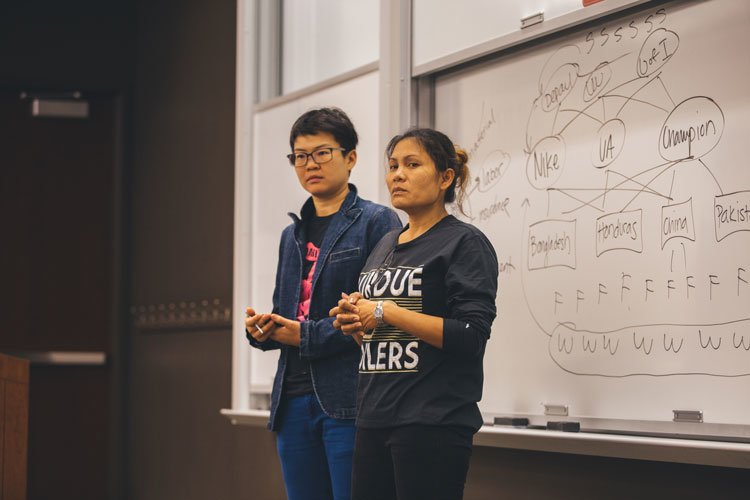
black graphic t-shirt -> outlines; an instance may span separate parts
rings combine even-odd
[[[426,314],[444,318],[443,349],[435,348],[408,333],[386,324],[365,335],[362,347],[362,355],[359,367],[358,414],[357,425],[368,428],[377,428],[413,424],[466,426],[476,430],[483,424],[477,405],[482,395],[484,350],[496,312],[495,299],[497,291],[498,265],[494,249],[481,231],[449,215],[416,239],[398,245],[399,230],[387,234],[371,253],[359,279],[359,290],[369,301],[390,300],[402,307]]]
[[[313,216],[304,224],[304,232],[307,241],[303,255],[303,273],[296,320],[303,321],[308,319],[312,287],[312,281],[315,271],[321,244],[331,220],[335,214],[323,217]],[[309,361],[300,357],[299,348],[290,345],[284,383],[284,393],[286,397],[296,396],[313,392]]]

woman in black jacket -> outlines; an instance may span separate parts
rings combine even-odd
[[[496,312],[498,265],[493,247],[480,230],[448,214],[444,204],[461,200],[469,177],[466,152],[454,146],[446,135],[431,129],[414,129],[392,138],[387,149],[388,169],[386,179],[393,206],[408,213],[408,226],[388,233],[372,251],[360,275],[358,291],[342,298],[330,314],[337,316],[334,325],[360,342],[362,354],[359,369],[358,410],[353,473],[353,499],[461,499],[471,454],[472,436],[483,425],[477,404],[482,395],[484,350]]]

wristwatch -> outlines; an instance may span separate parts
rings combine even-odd
[[[384,316],[383,305],[383,301],[381,300],[376,303],[373,315],[376,321],[378,327],[382,326],[384,323],[383,314]]]

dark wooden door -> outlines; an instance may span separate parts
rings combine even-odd
[[[115,107],[112,95],[83,96],[89,104],[88,118],[32,117],[32,98],[20,99],[20,91],[2,90],[0,98],[0,351],[28,354],[32,359],[30,382],[28,472],[28,500],[55,498],[98,499],[107,498],[110,451],[110,403],[112,374],[108,363],[67,357],[68,364],[59,364],[49,353],[103,353],[106,361],[112,343],[113,291],[115,159]]]

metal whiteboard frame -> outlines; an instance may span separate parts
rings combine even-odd
[[[750,469],[750,444],[707,440],[697,441],[692,439],[585,432],[569,432],[535,429],[520,429],[508,426],[485,425],[474,437],[474,446],[480,446],[616,458],[643,460]],[[235,425],[247,425],[265,428],[270,412],[262,410],[225,410],[220,412]]]
[[[420,77],[454,68],[463,64],[473,62],[486,56],[492,56],[503,50],[527,43],[540,38],[571,28],[579,26],[589,21],[597,20],[605,16],[616,14],[624,10],[649,3],[655,3],[660,0],[606,0],[587,7],[582,7],[577,10],[530,26],[476,45],[413,67],[412,74],[416,77]]]

